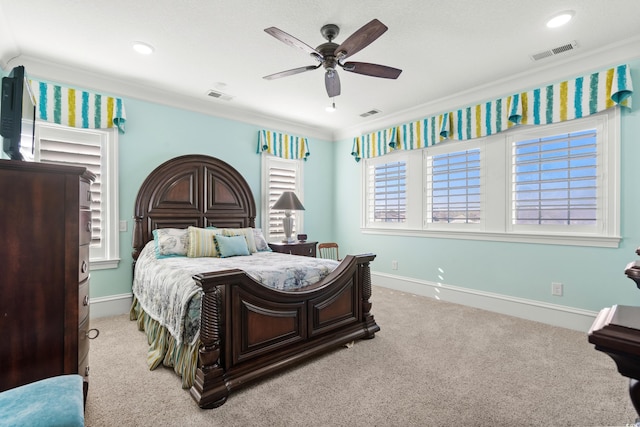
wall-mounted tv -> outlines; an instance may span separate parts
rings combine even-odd
[[[6,77],[2,78],[2,88],[0,110],[0,134],[3,139],[3,150],[12,160],[24,160],[23,156],[20,151],[21,147],[21,143],[23,123],[30,125],[29,144],[23,144],[28,146],[33,147],[35,132],[35,99],[33,95],[23,66],[17,66],[11,70],[10,74]]]

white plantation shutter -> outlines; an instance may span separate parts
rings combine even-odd
[[[406,221],[406,179],[407,165],[405,161],[395,161],[386,163],[368,164],[367,181],[367,219],[369,223],[377,223],[375,222],[387,223],[392,222],[401,223]]]
[[[100,246],[103,239],[102,235],[103,227],[102,195],[101,191],[102,185],[102,157],[100,140],[81,142],[64,141],[45,139],[40,139],[40,162],[62,164],[85,167],[97,177],[90,187],[92,198],[91,204],[92,220],[92,235],[91,246]]]
[[[118,142],[118,132],[114,129],[79,129],[43,122],[36,122],[36,141],[33,160],[41,162],[63,164],[85,167],[97,177],[91,186],[92,237],[90,249],[91,269],[117,268],[119,259],[118,182],[117,170]]]
[[[583,131],[515,142],[513,146],[512,218],[513,224],[544,225],[588,225],[593,226],[597,225],[598,201],[598,174],[597,130],[592,129]]]
[[[293,191],[302,202],[302,175],[301,160],[290,160],[284,159],[263,153],[263,190],[262,194],[263,206],[263,233],[268,241],[282,241],[285,237],[283,225],[284,210],[273,210],[272,207],[284,191]],[[291,215],[294,219],[294,224],[292,236],[295,236],[302,228],[303,211],[291,211]]]
[[[426,184],[427,192],[426,204],[427,208],[427,222],[456,223],[480,223],[480,212],[481,208],[480,201],[481,193],[480,170],[480,149],[473,149],[430,156],[427,156],[426,168],[427,176]]]

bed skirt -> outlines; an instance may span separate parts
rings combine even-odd
[[[134,294],[132,305],[130,311],[130,320],[137,322],[138,329],[146,334],[149,347],[147,358],[147,363],[150,370],[153,370],[162,364],[167,367],[173,368],[176,373],[182,377],[182,388],[187,389],[193,385],[196,370],[198,366],[198,352],[200,345],[200,339],[191,345],[185,344],[176,345],[176,340],[168,331],[165,327],[161,326],[159,322],[150,317],[139,304],[137,299]]]

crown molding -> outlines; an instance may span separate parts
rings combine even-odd
[[[9,46],[0,58],[0,64],[5,70],[19,64],[27,68],[31,76],[63,84],[79,86],[89,90],[105,92],[126,98],[131,98],[236,121],[283,132],[329,141],[338,141],[455,109],[485,100],[511,94],[563,79],[640,59],[640,36],[622,41],[588,53],[574,55],[564,58],[552,57],[547,64],[539,65],[529,71],[521,73],[445,97],[430,101],[378,119],[373,119],[365,124],[337,130],[326,127],[316,127],[238,107],[228,103],[218,104],[216,100],[199,99],[143,84],[100,74],[77,67],[72,67],[39,58],[21,55],[10,37],[2,37],[5,30],[0,29],[0,37]]]
[[[343,129],[333,134],[334,141],[351,138],[382,129],[417,120],[437,114],[457,109],[483,101],[493,99],[553,83],[588,73],[598,71],[631,61],[640,59],[640,35],[584,54],[577,54],[564,58],[552,57],[547,64],[533,68],[527,72],[519,73],[503,79],[468,90],[459,92],[446,97],[441,98],[368,122],[363,126],[352,127]]]
[[[239,108],[225,101],[220,101],[205,99],[199,99],[143,84],[100,74],[77,67],[72,67],[39,58],[23,55],[19,55],[9,60],[5,68],[9,68],[19,65],[24,65],[30,76],[66,85],[81,87],[88,90],[97,91],[124,98],[130,98],[232,120],[270,129],[330,141],[333,137],[333,130],[329,128],[323,128],[308,126],[295,121],[287,120],[280,117],[266,115],[261,113],[243,108]]]

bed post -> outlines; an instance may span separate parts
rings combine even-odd
[[[359,256],[359,279],[362,286],[362,320],[364,324],[367,335],[362,338],[367,339],[371,339],[375,337],[375,333],[379,331],[380,327],[376,323],[373,316],[370,312],[372,305],[370,299],[372,294],[371,283],[371,277],[369,264],[376,256],[372,254],[366,254],[368,255]]]
[[[224,377],[224,370],[221,365],[220,357],[221,353],[221,316],[222,292],[220,287],[206,283],[206,277],[202,275],[195,275],[194,279],[203,289],[201,312],[200,345],[198,357],[198,366],[190,393],[200,407],[209,409],[218,407],[225,403],[229,393]]]
[[[133,240],[132,244],[133,248],[132,253],[132,257],[135,265],[140,253],[146,242],[143,238],[143,233],[142,226],[143,216],[134,216],[133,235]]]

